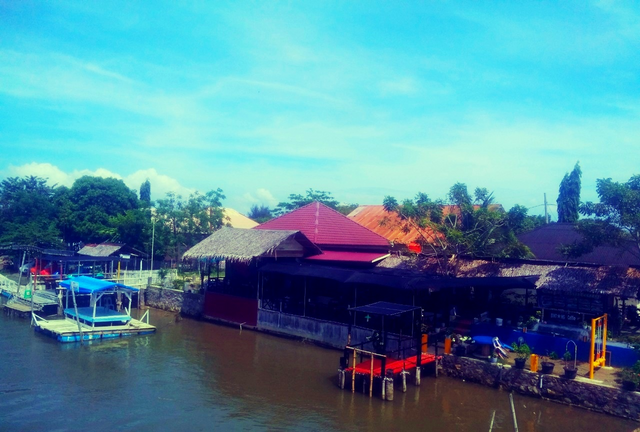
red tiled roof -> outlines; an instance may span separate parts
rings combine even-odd
[[[321,247],[329,247],[334,246],[343,247],[347,246],[356,247],[374,247],[381,250],[388,250],[390,245],[384,237],[357,223],[335,210],[319,202],[314,202],[257,226],[252,229],[291,230],[300,230],[313,242]]]
[[[388,253],[362,252],[327,251],[324,251],[323,254],[307,257],[306,260],[323,261],[357,262],[366,263],[374,263],[390,255]]]

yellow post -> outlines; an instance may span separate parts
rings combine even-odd
[[[355,378],[356,372],[355,374],[356,366],[356,351],[354,348],[353,353],[353,358],[352,377],[352,393],[356,392],[355,391]]]
[[[428,341],[428,334],[422,334],[422,341],[421,352],[423,353],[427,353]]]
[[[371,357],[370,376],[370,381],[369,392],[369,396],[372,397],[373,384],[374,374],[373,376],[374,366],[374,357],[373,353],[371,353]]]
[[[119,282],[121,266],[121,262],[119,260],[118,262],[117,275],[116,282]]]
[[[605,313],[603,317],[603,335],[602,356],[602,365],[606,367],[606,352],[607,332],[607,327],[608,317],[606,313]]]
[[[535,354],[531,354],[530,359],[530,370],[533,372],[537,372],[538,368],[539,358],[539,356]]]
[[[592,319],[591,322],[591,339],[590,354],[589,361],[590,365],[589,376],[590,379],[593,379],[594,373],[595,350],[595,343],[596,323],[597,319]]]
[[[444,353],[446,354],[450,354],[451,352],[451,345],[452,343],[451,338],[447,337],[449,338],[445,338],[444,345]]]

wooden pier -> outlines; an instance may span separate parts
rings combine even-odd
[[[13,303],[8,303],[3,306],[4,313],[10,316],[16,316],[22,318],[28,318],[31,314],[31,308],[27,305],[22,303],[16,302],[11,302]]]
[[[123,325],[92,327],[74,320],[66,319],[58,319],[48,320],[41,318],[34,314],[33,318],[36,331],[55,338],[61,342],[74,342],[123,337],[137,335],[153,334],[157,328],[141,320],[132,319],[127,323]]]

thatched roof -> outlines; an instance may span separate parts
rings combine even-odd
[[[608,294],[636,298],[640,292],[640,269],[634,267],[612,266],[563,265],[523,260],[487,260],[458,258],[453,265],[456,278],[503,277],[516,277],[539,276],[535,285],[537,289],[543,289],[553,291],[571,293]],[[427,273],[437,273],[438,268],[433,259],[424,260],[419,263],[411,262],[396,256],[393,260],[387,259],[382,265],[398,268],[416,268]]]
[[[221,259],[233,261],[250,261],[253,257],[268,256],[277,257],[280,250],[285,254],[285,250],[291,253],[290,246],[297,243],[298,255],[303,256],[321,253],[320,249],[299,231],[289,230],[258,230],[223,227],[184,253],[183,259]]]

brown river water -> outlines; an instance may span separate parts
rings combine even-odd
[[[424,377],[421,387],[410,386],[406,394],[396,391],[394,402],[389,402],[337,389],[336,378],[340,353],[298,341],[187,319],[176,322],[175,315],[151,309],[151,322],[159,327],[157,334],[86,344],[63,344],[32,331],[27,320],[0,315],[0,431],[183,431],[244,430],[445,431],[488,431],[493,411],[495,415],[494,431],[514,431],[508,393],[443,377]],[[631,431],[640,424],[553,403],[514,395],[519,431]]]

